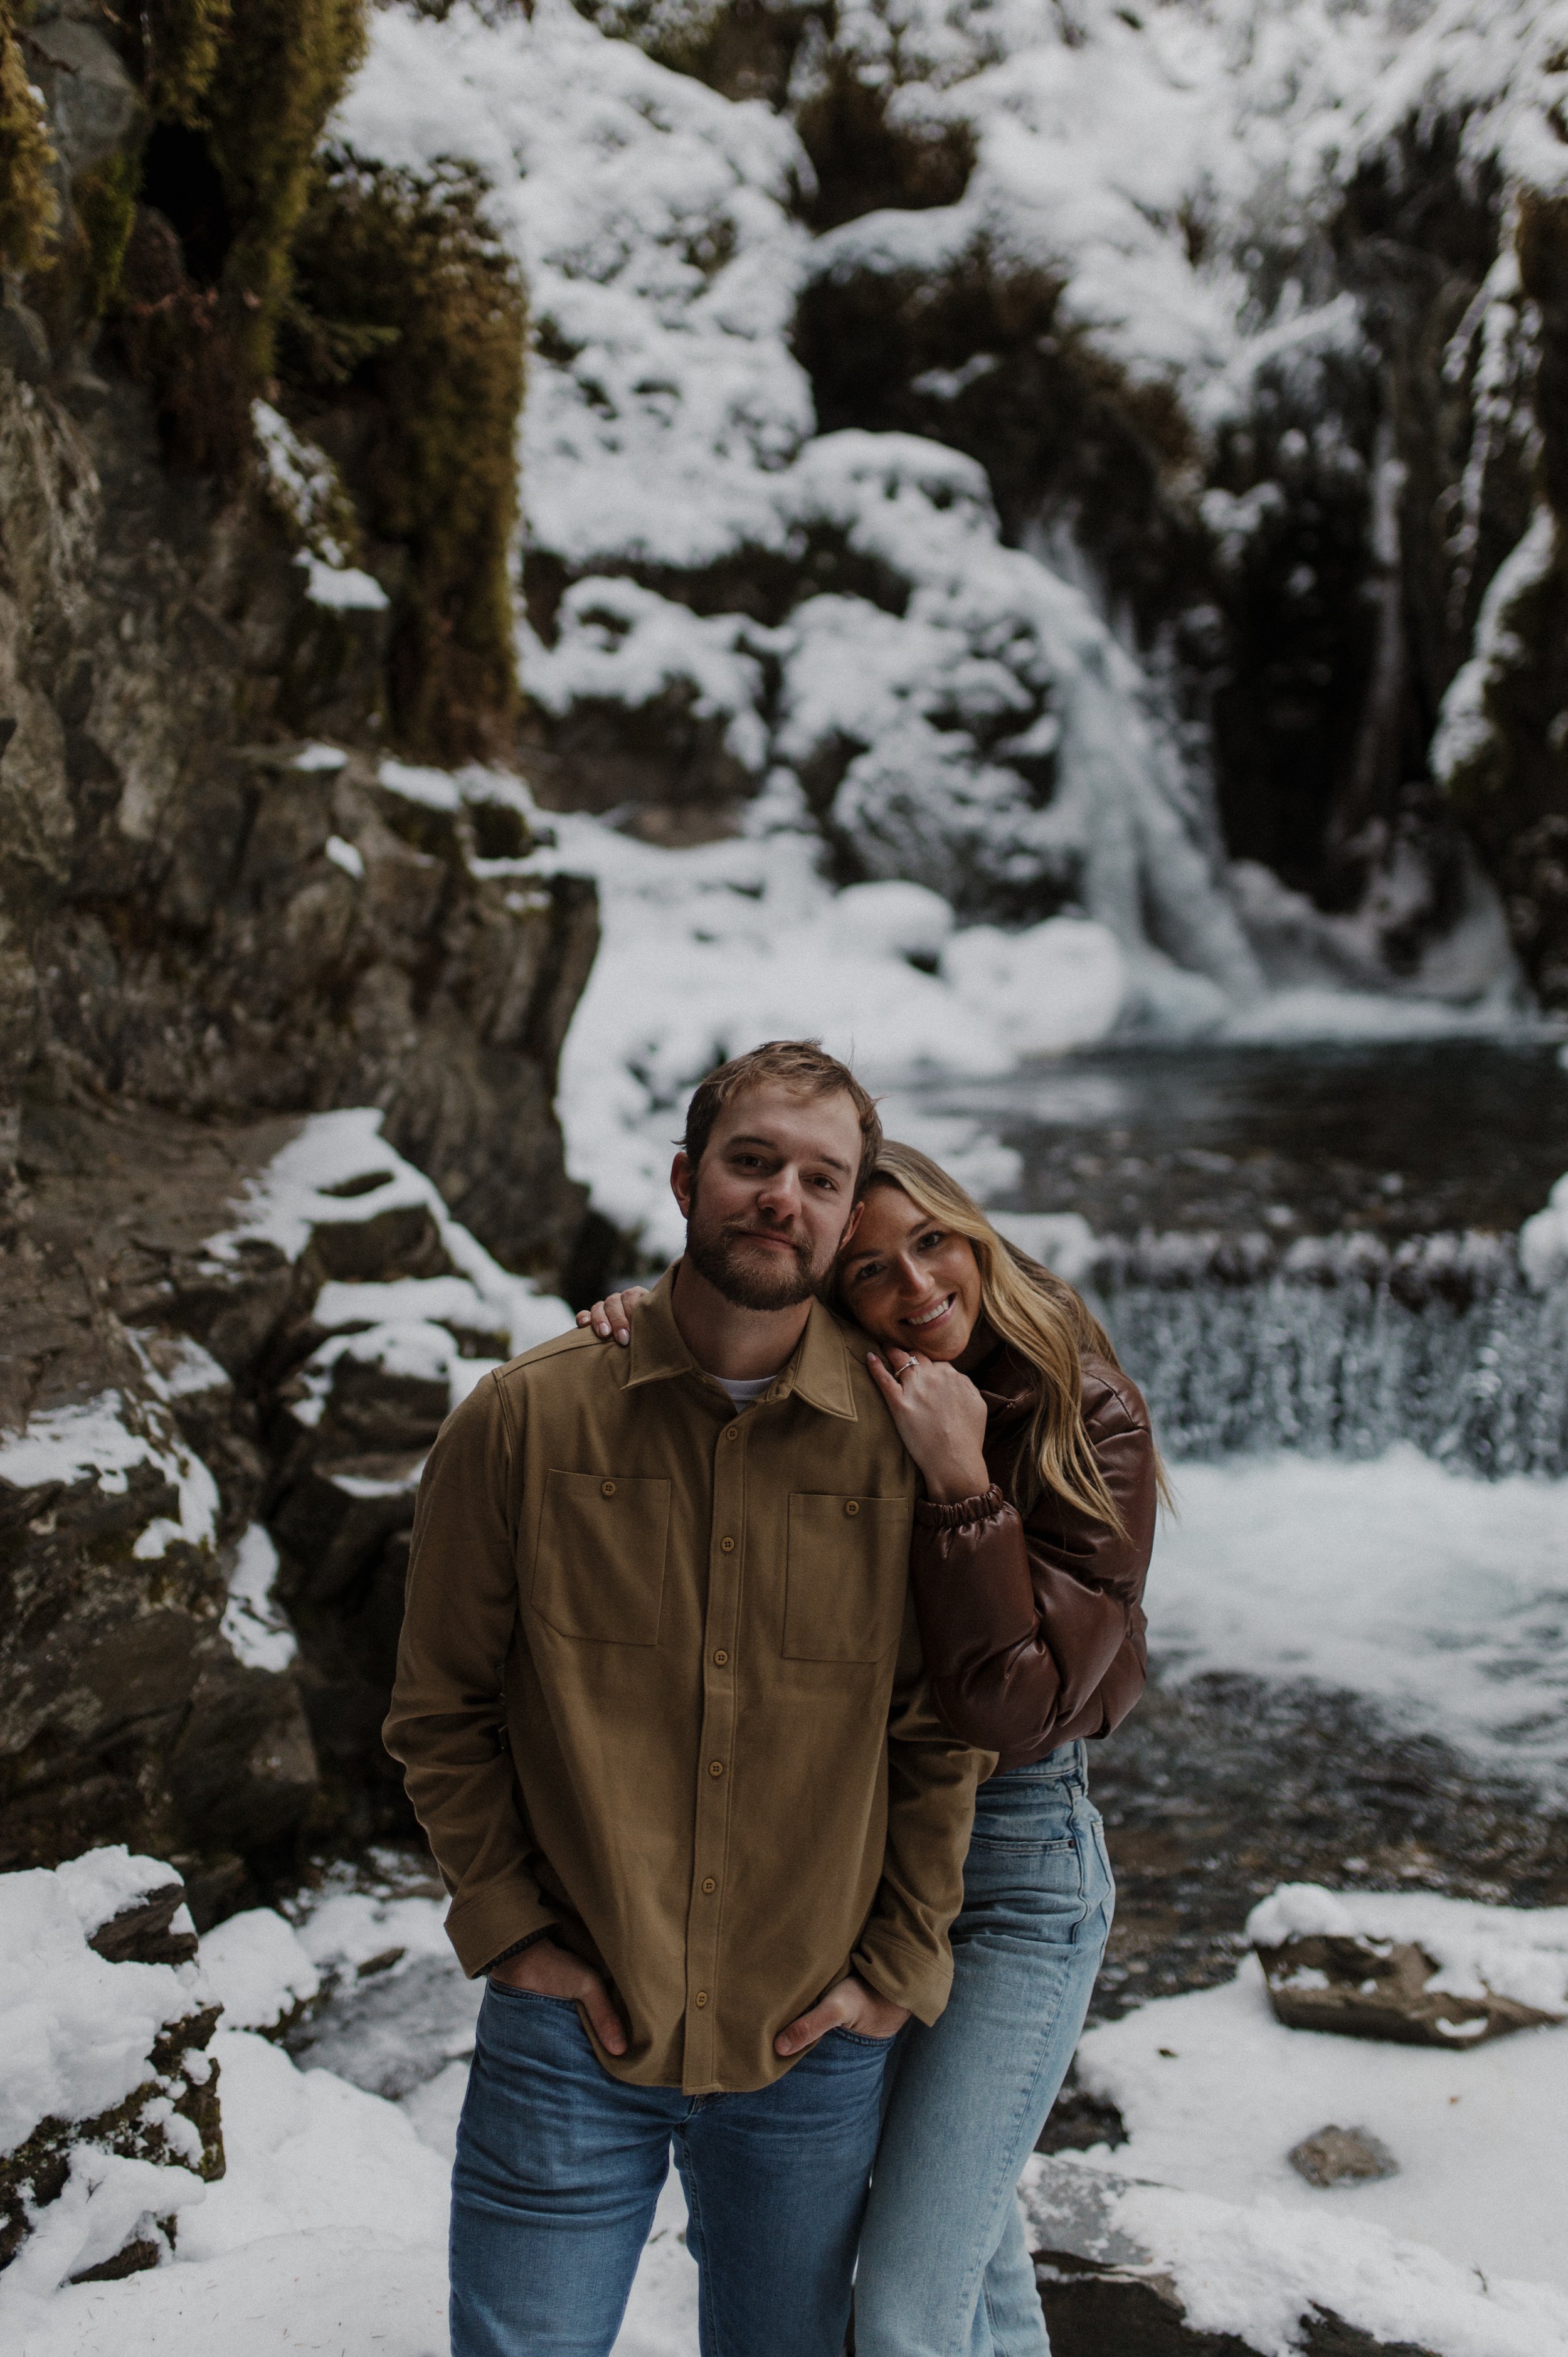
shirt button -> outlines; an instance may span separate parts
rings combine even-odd
[[[850,1500],[845,1502],[844,1509],[845,1515],[852,1517],[857,1515],[860,1510],[859,1502],[854,1500]]]
[[[713,1658],[715,1664],[721,1666],[727,1665],[730,1657],[727,1651],[722,1648],[715,1650]]]
[[[716,1889],[716,1882],[714,1878],[710,1877],[703,1879],[701,1887],[703,1894],[712,1894]]]
[[[721,1541],[721,1551],[727,1554],[735,1551],[736,1542],[733,1537],[725,1536]]]
[[[601,1484],[602,1494],[607,1497],[615,1495],[617,1485],[613,1480],[606,1480]]]
[[[740,1428],[739,1420],[737,1419],[726,1428],[725,1437],[733,1441],[740,1437]]]
[[[725,1770],[722,1761],[715,1760],[709,1763],[708,1771],[711,1778],[721,1778]]]
[[[694,2002],[698,2008],[705,2007],[708,2002],[708,1996],[706,1992],[697,1992]]]

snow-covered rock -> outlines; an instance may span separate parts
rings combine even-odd
[[[1288,2027],[1453,2048],[1472,2046],[1511,2030],[1568,2020],[1568,1909],[1519,1910],[1412,1892],[1332,1892],[1316,1885],[1286,1884],[1253,1910],[1246,1929],[1262,1964],[1272,2006]]]
[[[0,2302],[51,2291],[62,2281],[156,2265],[171,2247],[177,2216],[203,2199],[204,2182],[223,2173],[215,2064],[207,2050],[218,2017],[217,2000],[190,1957],[197,1947],[178,1877],[168,1866],[114,1846],[48,1868],[0,1876]]]

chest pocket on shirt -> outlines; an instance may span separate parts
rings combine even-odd
[[[908,1500],[797,1492],[789,1499],[785,1611],[781,1651],[786,1659],[871,1663],[882,1660],[898,1641],[904,1614],[912,1511]]]
[[[670,1511],[671,1484],[667,1480],[551,1469],[547,1477],[531,1593],[532,1609],[553,1630],[571,1638],[651,1646],[658,1642]]]

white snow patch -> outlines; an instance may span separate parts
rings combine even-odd
[[[1259,1962],[1249,1956],[1234,1979],[1219,1987],[1155,2001],[1084,2033],[1077,2058],[1081,2083],[1122,2111],[1130,2142],[1096,2157],[1119,2174],[1249,2210],[1256,2296],[1301,2303],[1265,2327],[1257,2309],[1221,2323],[1217,2300],[1245,2298],[1251,2269],[1229,2262],[1188,2314],[1205,2329],[1240,2331],[1260,2349],[1282,2348],[1309,2298],[1385,2338],[1498,2357],[1501,2350],[1568,2347],[1568,2250],[1561,2233],[1562,2186],[1568,2172],[1568,2028],[1522,2031],[1461,2052],[1284,2029],[1272,2013]],[[1558,2341],[1467,2339],[1439,2315],[1439,2289],[1459,2290],[1466,2268],[1498,2290],[1498,2276],[1536,2280],[1541,2322],[1553,2319]],[[1400,2167],[1397,2176],[1326,2191],[1301,2179],[1286,2158],[1294,2146],[1328,2124],[1365,2127],[1390,2148]],[[1164,2262],[1192,2244],[1167,2231],[1176,2212],[1156,2202],[1149,2212],[1150,2241]],[[1380,1894],[1343,1894],[1350,1909],[1390,1904]],[[1398,2263],[1389,2237],[1422,2247]],[[1410,1893],[1412,1909],[1444,1905]]]
[[[332,564],[309,550],[302,550],[295,561],[307,568],[306,596],[311,602],[325,608],[342,611],[381,611],[390,607],[390,598],[378,581],[360,567]]]
[[[320,1977],[311,1957],[286,1920],[274,1910],[262,1907],[231,1917],[202,1937],[199,1959],[202,1974],[223,2006],[225,2028],[234,2030],[263,2030],[274,2027],[318,1993]]]
[[[325,849],[327,857],[355,880],[362,880],[365,872],[363,856],[354,845],[339,835],[334,834],[328,837]]]
[[[263,1524],[251,1523],[238,1543],[220,1631],[238,1659],[247,1666],[277,1673],[286,1668],[297,1654],[297,1640],[284,1610],[272,1593],[279,1565],[275,1546]]]

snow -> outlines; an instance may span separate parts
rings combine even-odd
[[[285,1613],[271,1592],[279,1567],[276,1549],[263,1524],[250,1523],[238,1541],[220,1631],[238,1659],[247,1666],[272,1672],[283,1671],[297,1655],[297,1641]]]
[[[146,2057],[163,2027],[196,2012],[206,1999],[194,1967],[108,1962],[86,1944],[90,1933],[144,1893],[177,1879],[170,1867],[115,1846],[72,1862],[58,1871],[37,1869],[0,1876],[0,2154],[14,2150],[48,2116],[68,2121],[90,2118],[117,2104],[149,2076]]]
[[[0,1481],[22,1490],[51,1483],[71,1484],[91,1475],[97,1488],[111,1495],[124,1495],[132,1469],[149,1465],[177,1491],[179,1518],[155,1517],[138,1535],[133,1551],[138,1558],[160,1558],[175,1540],[199,1548],[212,1543],[220,1496],[209,1469],[185,1444],[157,1400],[131,1403],[118,1390],[107,1390],[92,1400],[39,1413],[18,1435],[0,1436]],[[148,1367],[150,1383],[170,1396],[155,1369]]]
[[[372,1108],[352,1108],[310,1116],[263,1172],[247,1181],[235,1225],[209,1240],[205,1250],[220,1267],[231,1265],[245,1242],[268,1243],[292,1259],[300,1256],[315,1227],[364,1222],[392,1209],[423,1206],[431,1215],[448,1257],[468,1283],[495,1330],[509,1334],[514,1353],[570,1329],[573,1318],[564,1303],[503,1269],[450,1212],[435,1184],[381,1136],[381,1113]],[[435,1345],[411,1339],[407,1350],[428,1359]]]
[[[1369,1942],[1418,1944],[1439,1969],[1427,1986],[1453,1996],[1478,1998],[1489,1991],[1538,2011],[1568,2015],[1568,1909],[1521,1909],[1497,1907],[1423,1892],[1333,1892],[1315,1884],[1283,1884],[1251,1912],[1245,1929],[1255,1946],[1278,1946],[1290,1937],[1308,1934],[1348,1935]]]
[[[1563,1485],[1520,1476],[1487,1482],[1451,1472],[1407,1445],[1366,1462],[1277,1456],[1176,1466],[1177,1514],[1163,1520],[1150,1580],[1151,1643],[1165,1677],[1240,1671],[1271,1679],[1316,1679],[1371,1696],[1411,1724],[1432,1728],[1489,1760],[1558,1782],[1568,1771],[1563,1715],[1568,1663],[1563,1640],[1568,1591]]]
[[[1076,8],[1070,37],[1028,0],[953,7],[915,0],[892,20],[867,0],[838,12],[836,46],[893,88],[896,116],[970,125],[979,161],[961,201],[928,211],[876,213],[813,239],[795,214],[811,169],[788,116],[668,70],[559,0],[501,15],[459,3],[439,21],[394,6],[376,13],[370,56],[334,126],[359,151],[414,170],[464,154],[490,178],[492,218],[524,265],[537,328],[521,451],[531,541],[568,576],[551,629],[519,640],[529,693],[552,716],[617,705],[650,722],[669,697],[720,737],[753,833],[820,825],[873,877],[918,881],[975,919],[1052,907],[1111,932],[1122,963],[1099,997],[1122,1025],[1255,1037],[1409,1034],[1444,1024],[1419,992],[1506,1020],[1512,968],[1501,926],[1467,928],[1466,958],[1434,961],[1392,1019],[1373,996],[1346,994],[1326,935],[1316,991],[1272,1013],[1218,846],[1208,779],[1172,720],[1158,666],[1132,653],[1071,541],[1004,546],[983,472],[961,453],[906,433],[821,432],[789,337],[799,296],[814,280],[858,270],[939,274],[970,253],[1060,278],[1063,323],[1133,378],[1176,391],[1200,445],[1251,411],[1262,376],[1310,387],[1315,369],[1363,345],[1354,298],[1314,292],[1314,248],[1350,176],[1393,136],[1408,110],[1460,118],[1467,164],[1552,182],[1563,168],[1543,112],[1558,90],[1556,8],[1517,0],[1479,18],[1459,0],[1317,1],[1184,0],[1137,18],[1106,0]],[[1455,339],[1455,368],[1476,348],[1475,399],[1503,435],[1520,330],[1517,284],[1499,264]],[[793,607],[767,626],[680,579],[720,564],[794,567]],[[1241,497],[1208,490],[1208,524],[1234,552],[1284,489],[1266,480]],[[874,568],[886,591],[813,594],[804,553],[822,544]],[[1365,461],[1322,425],[1319,461],[1352,472]],[[980,351],[932,389],[951,398],[993,359]]]
[[[1411,2240],[1485,2277],[1524,2277],[1557,2287],[1557,2347],[1568,2346],[1568,2245],[1561,2233],[1562,2188],[1568,2176],[1568,2028],[1525,2030],[1459,2052],[1286,2029],[1273,2015],[1259,1962],[1250,1955],[1222,1986],[1157,2000],[1085,2032],[1077,2055],[1079,2083],[1121,2110],[1130,2142],[1095,2157],[1121,2175],[1258,2210],[1288,2244],[1291,2221],[1323,2222],[1327,2239],[1361,2226]],[[1300,2178],[1286,2158],[1294,2146],[1328,2124],[1366,2128],[1393,2153],[1400,2173],[1384,2179],[1321,2190]],[[1391,1909],[1441,1910],[1444,1902],[1418,1894],[1343,1894],[1359,1920]],[[1490,1937],[1498,1949],[1530,1939],[1528,1910],[1474,1910],[1498,1918]],[[1374,2330],[1377,2324],[1333,2298],[1333,2269],[1321,2267],[1311,2297]],[[1410,2313],[1395,2338],[1445,2351]]]
[[[338,834],[329,836],[325,847],[327,856],[346,873],[356,880],[362,880],[365,872],[363,856],[356,846]]]
[[[203,1974],[224,2009],[225,2026],[231,2029],[260,2030],[272,2029],[317,1994],[321,1979],[310,1956],[283,1915],[263,1907],[231,1916],[202,1937],[199,1960]]]
[[[307,569],[306,597],[312,603],[328,609],[340,611],[382,611],[390,608],[390,597],[378,582],[363,569],[345,565],[334,565],[306,549],[295,560]]]

